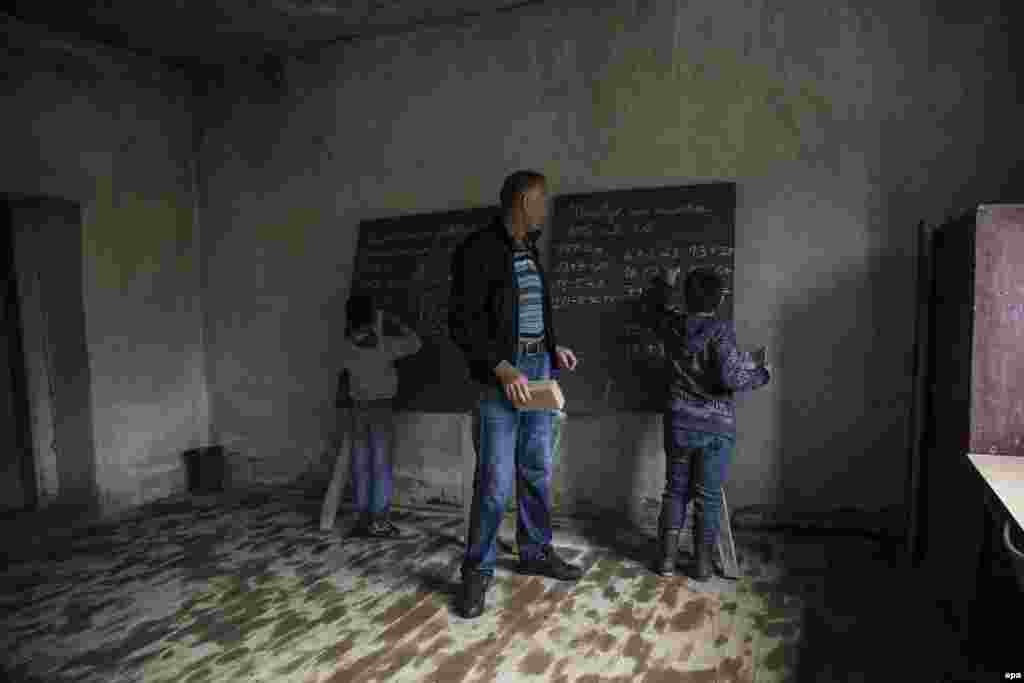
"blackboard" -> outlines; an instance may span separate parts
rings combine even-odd
[[[683,276],[690,268],[703,265],[715,268],[727,281],[727,298],[718,312],[731,320],[735,232],[735,183],[721,182],[677,187],[637,189],[560,196],[555,200],[551,233],[551,256],[548,277],[560,345],[574,349],[580,362],[574,373],[560,372],[559,380],[566,398],[567,414],[597,414],[623,411],[658,412],[665,406],[665,355],[641,309],[641,294],[661,264],[681,263]],[[685,309],[680,285],[672,303]]]
[[[454,413],[468,411],[478,398],[479,386],[470,380],[463,355],[448,338],[447,315],[450,286],[450,259],[457,245],[471,233],[491,223],[498,213],[497,206],[459,211],[411,215],[363,221],[360,226],[352,294],[367,293],[373,296],[379,307],[398,316],[418,333],[423,341],[423,347],[417,354],[398,361],[399,389],[395,401],[395,410]]]

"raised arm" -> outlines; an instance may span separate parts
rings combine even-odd
[[[399,319],[395,315],[384,314],[400,331],[400,336],[390,338],[389,343],[393,353],[396,358],[400,358],[412,355],[418,352],[422,347],[422,341],[418,334],[411,328],[407,326]]]
[[[671,324],[680,316],[669,305],[678,273],[678,268],[662,268],[661,272],[651,282],[643,294],[643,303],[647,313],[648,325],[664,343],[677,344],[682,342],[681,331],[678,326]]]
[[[730,322],[723,326],[723,331],[716,341],[716,350],[722,381],[725,387],[733,391],[743,391],[756,389],[768,383],[770,379],[768,370],[764,366],[751,367],[749,356],[738,352],[734,329]]]

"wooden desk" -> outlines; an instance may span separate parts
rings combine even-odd
[[[1000,502],[1002,511],[1016,522],[1019,526],[1024,527],[1024,457],[975,454],[968,454],[968,459],[991,491],[996,501]]]

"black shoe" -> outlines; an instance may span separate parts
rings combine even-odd
[[[582,577],[583,573],[581,568],[567,563],[556,554],[551,546],[545,546],[537,556],[528,560],[521,559],[517,570],[523,574],[544,576],[563,581],[576,581]]]
[[[389,521],[385,519],[375,521],[369,525],[366,531],[366,535],[373,538],[386,539],[397,539],[403,536],[402,531]]]
[[[671,576],[674,574],[678,550],[678,545],[680,529],[664,529],[660,532],[659,543],[659,553],[658,560],[656,564],[656,571],[663,576]]]
[[[699,543],[695,543],[695,565],[693,578],[699,581],[705,581],[711,578],[713,574],[712,556],[715,547],[713,544]]]
[[[479,617],[484,611],[486,593],[493,581],[493,576],[474,571],[468,571],[463,574],[460,610],[464,618],[471,619]]]

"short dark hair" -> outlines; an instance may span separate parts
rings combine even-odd
[[[375,302],[372,296],[367,294],[356,294],[349,297],[346,306],[346,334],[350,334],[356,329],[362,326],[374,323]]]
[[[519,196],[523,194],[536,185],[542,185],[546,183],[546,179],[544,175],[536,171],[530,170],[519,170],[506,177],[500,192],[501,209],[505,214],[511,210]]]
[[[684,286],[684,294],[688,311],[694,313],[709,313],[714,311],[720,303],[724,287],[724,282],[720,275],[711,268],[707,267],[699,267],[692,270],[687,274]]]

